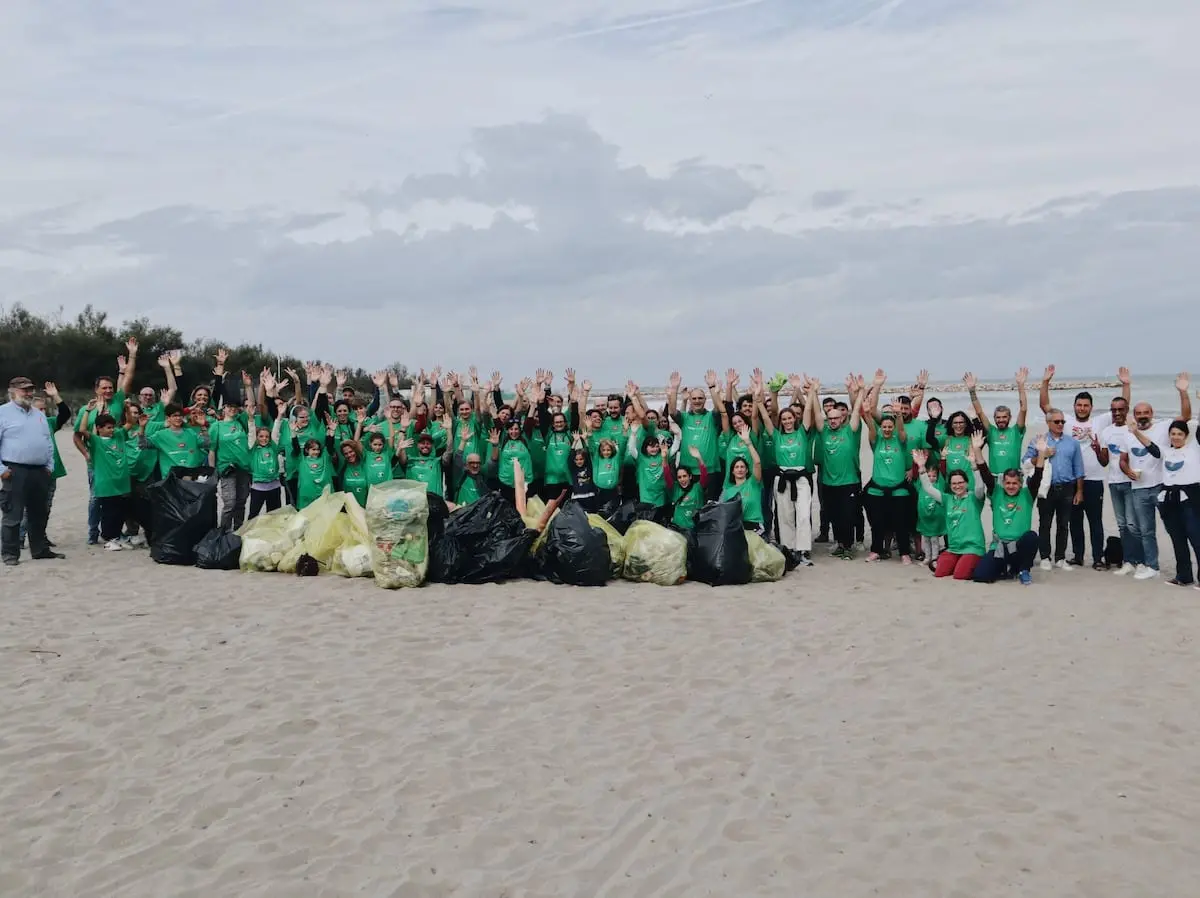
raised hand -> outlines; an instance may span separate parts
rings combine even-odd
[[[404,436],[397,432],[395,445],[397,450],[406,450],[414,446],[414,441]]]
[[[549,388],[552,386],[554,378],[554,372],[548,369],[544,373],[544,382],[545,387]]]
[[[291,383],[288,379],[284,378],[275,383],[276,392],[281,391],[287,388]]]
[[[882,368],[876,370],[873,379],[873,385],[876,387],[881,387],[886,381],[886,375]]]
[[[173,366],[178,367],[184,355],[183,349],[172,349],[167,354],[172,365]]]
[[[672,371],[669,376],[668,383],[670,388],[678,391],[681,383],[681,376],[679,371]]]
[[[929,378],[929,373],[927,369],[921,369],[918,375],[917,383],[917,387],[922,390],[927,386]]]
[[[333,369],[329,366],[323,366],[318,371],[319,384],[323,387],[328,387],[333,379]]]
[[[574,384],[576,381],[576,374],[575,369],[568,367],[565,371],[565,375],[567,384],[570,385]]]
[[[803,388],[803,381],[799,374],[791,373],[788,377],[788,383],[792,388],[794,390],[799,390]]]
[[[48,397],[57,401],[59,394],[55,382],[44,382],[44,391]]]
[[[488,439],[489,443],[495,446],[499,444],[500,440],[500,431],[495,428],[489,429]]]
[[[963,377],[963,382],[969,391],[974,391],[977,387],[977,377],[971,372],[966,372]]]
[[[852,373],[847,375],[844,380],[844,384],[848,393],[852,393],[857,382],[856,376]]]
[[[1190,375],[1186,372],[1181,372],[1176,378],[1175,383],[1176,389],[1181,393],[1186,394],[1190,387]]]
[[[1123,385],[1129,385],[1131,382],[1130,368],[1123,366],[1118,369],[1117,375],[1119,382]]]
[[[1043,457],[1047,457],[1049,453],[1049,447],[1047,435],[1043,433],[1038,436],[1035,441],[1035,446],[1039,454]]]
[[[157,362],[159,366],[165,369],[169,368],[171,365],[171,360],[168,353],[164,353],[159,355]]]
[[[252,382],[251,377],[247,371],[243,370],[241,372],[241,378],[243,385],[246,389],[250,389]]]
[[[749,425],[742,421],[737,428],[737,432],[744,443],[749,444],[750,442],[750,432]]]
[[[690,455],[695,459],[700,460],[702,457],[701,451],[699,449],[696,445],[691,445],[688,449]]]
[[[370,376],[372,381],[378,388],[382,389],[387,383],[387,374],[383,371],[377,371]]]
[[[1026,383],[1029,376],[1030,372],[1028,367],[1021,367],[1016,373],[1015,380],[1018,387],[1023,387]]]
[[[343,370],[339,370],[335,372],[335,379],[336,385],[339,390],[344,387],[347,379],[347,372]]]
[[[970,439],[972,447],[977,454],[982,451],[985,441],[985,435],[981,432],[976,431],[972,433]]]
[[[581,388],[584,394],[590,394],[592,388],[592,384],[590,380],[584,380],[581,385]]]
[[[924,469],[929,457],[927,449],[914,449],[912,452],[913,461],[919,468]]]
[[[387,374],[388,383],[393,390],[397,390],[399,386],[398,376],[395,371],[389,371]]]
[[[1051,381],[1055,375],[1056,371],[1056,366],[1052,364],[1045,367],[1042,381],[1047,383]]]
[[[500,389],[502,382],[502,376],[500,370],[494,370],[491,375],[491,379],[494,385],[494,389]],[[472,380],[476,379],[474,373],[472,373]]]
[[[228,351],[223,347],[218,349],[215,355],[215,360],[218,366],[223,367],[226,363],[228,359]]]
[[[123,356],[118,356],[116,360],[119,374],[124,374],[128,367],[128,361],[126,357],[122,355]]]
[[[755,367],[752,372],[752,380],[757,383],[762,384],[764,383],[764,376],[761,367]]]
[[[710,369],[706,373],[705,378],[705,382],[709,389],[715,389],[718,381],[716,370]]]

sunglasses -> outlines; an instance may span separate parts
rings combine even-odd
[[[1048,419],[1048,423],[1055,424],[1064,424],[1066,419],[1060,418],[1056,418],[1054,419]]]

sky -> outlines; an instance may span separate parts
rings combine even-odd
[[[187,333],[353,365],[501,369],[509,382],[537,367],[574,368],[597,383],[663,383],[673,368],[692,381],[710,367],[809,372],[829,380],[880,366],[903,381],[927,367],[936,379],[957,379],[965,369],[1007,378],[1019,364],[1077,372],[1198,370],[1196,285],[1200,275],[1200,122],[1193,105],[1200,74],[1200,3],[1190,0],[745,0],[717,3],[694,0],[462,0],[338,0],[4,0],[0,23],[0,304],[72,316],[90,302],[118,321],[144,315]]]

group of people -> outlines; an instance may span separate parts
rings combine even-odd
[[[1176,555],[1175,585],[1195,585],[1191,553],[1200,554],[1200,446],[1191,417],[1190,378],[1178,376],[1179,416],[1158,420],[1147,402],[1132,407],[1129,370],[1117,372],[1122,387],[1106,414],[1094,414],[1092,395],[1079,392],[1069,415],[1050,405],[1053,365],[1044,371],[1039,397],[1048,432],[1026,444],[1028,369],[1016,372],[1019,408],[984,411],[973,375],[963,377],[973,411],[946,414],[938,398],[926,397],[927,371],[904,393],[885,401],[886,374],[846,377],[844,398],[825,395],[820,380],[793,374],[767,378],[756,368],[743,391],[738,371],[707,371],[700,385],[685,389],[678,371],[670,374],[665,405],[655,409],[631,380],[622,392],[593,398],[591,384],[568,369],[560,388],[549,370],[518,381],[506,400],[501,375],[422,370],[406,392],[393,372],[375,373],[371,395],[360,395],[328,364],[234,377],[226,370],[227,352],[216,353],[212,382],[194,386],[182,397],[180,351],[158,357],[164,384],[138,386],[138,344],[131,338],[114,374],[100,374],[91,400],[74,415],[50,382],[40,395],[23,375],[9,381],[9,402],[0,408],[0,478],[3,484],[3,561],[15,565],[27,536],[32,558],[61,558],[45,535],[57,479],[66,473],[54,434],[69,424],[89,477],[88,542],[116,552],[152,538],[147,486],[168,475],[217,477],[221,527],[233,528],[286,502],[303,508],[330,488],[344,490],[365,506],[372,486],[397,477],[420,482],[454,509],[495,490],[522,505],[526,492],[600,513],[622,502],[637,501],[641,516],[687,531],[706,501],[739,499],[745,527],[776,541],[799,565],[811,566],[814,544],[827,544],[836,558],[927,564],[935,576],[989,582],[1007,578],[1029,584],[1038,555],[1045,571],[1083,566],[1089,535],[1093,569],[1113,569],[1101,519],[1107,481],[1123,551],[1113,573],[1147,580],[1159,574],[1155,513],[1160,513]],[[864,433],[870,459],[868,477],[863,476]],[[983,524],[990,507],[990,539]]]

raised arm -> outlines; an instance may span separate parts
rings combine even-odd
[[[992,425],[977,394],[977,380],[975,375],[971,372],[967,372],[963,377],[963,383],[967,387],[971,403],[977,417],[985,431],[990,430]]]
[[[1050,385],[1056,371],[1054,364],[1046,366],[1041,382],[1039,393],[1039,402],[1041,410],[1043,414],[1048,414],[1051,407],[1050,390]]]
[[[849,423],[850,430],[857,433],[860,429],[862,421],[862,409],[866,390],[864,380],[861,375],[855,378],[854,398]]]
[[[1181,372],[1177,377],[1175,383],[1176,388],[1180,396],[1180,409],[1179,418],[1185,421],[1190,420],[1192,415],[1192,407],[1190,393],[1190,375],[1186,372]]]
[[[944,498],[942,492],[936,488],[931,480],[926,466],[929,456],[928,451],[924,449],[913,449],[912,454],[913,462],[918,467],[920,484],[923,491],[937,502],[942,503]]]
[[[133,392],[133,385],[137,366],[138,346],[137,338],[131,337],[126,342],[126,346],[128,354],[128,360],[119,384],[119,389],[128,396]]]
[[[672,371],[668,378],[667,401],[667,406],[668,414],[672,417],[678,417],[678,394],[681,381],[681,377],[679,371]]]
[[[1024,429],[1026,425],[1028,408],[1027,381],[1029,375],[1029,371],[1028,367],[1021,367],[1016,373],[1015,378],[1018,394],[1019,407],[1016,422],[1018,428]]]

